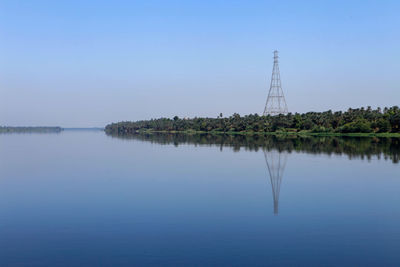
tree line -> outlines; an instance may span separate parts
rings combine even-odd
[[[253,114],[242,116],[236,113],[229,117],[223,117],[221,113],[217,118],[180,118],[176,115],[173,119],[167,118],[163,118],[147,120],[142,120],[133,122],[127,121],[109,124],[104,130],[108,133],[121,134],[134,133],[140,131],[168,131],[166,132],[179,131],[230,132],[301,132],[324,133],[400,133],[400,110],[398,106],[382,109],[381,108],[373,109],[371,107],[354,109],[351,108],[344,112],[340,111],[334,112],[330,110],[323,112],[291,113],[286,115],[282,114],[274,116],[261,116],[257,114]]]
[[[57,133],[62,131],[63,130],[62,128],[57,126],[55,127],[40,126],[26,127],[18,127],[4,126],[0,126],[0,133],[51,133],[55,132]]]

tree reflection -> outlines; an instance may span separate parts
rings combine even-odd
[[[171,144],[178,146],[181,144],[189,144],[207,146],[218,146],[221,150],[226,147],[230,147],[235,151],[242,149],[254,151],[261,149],[284,151],[290,154],[292,151],[316,154],[339,155],[346,155],[350,159],[357,158],[370,160],[373,157],[386,160],[390,160],[394,163],[399,163],[400,159],[400,138],[352,137],[318,136],[320,137],[308,136],[284,135],[283,136],[263,135],[243,135],[209,134],[156,133],[140,133],[136,134],[110,135],[112,138],[133,139],[161,144]]]
[[[171,145],[178,146],[181,144],[191,144],[195,146],[213,146],[218,147],[221,151],[225,148],[231,148],[236,152],[242,149],[253,151],[257,151],[262,150],[264,154],[272,189],[274,215],[277,215],[279,211],[279,198],[281,185],[288,155],[293,152],[300,152],[314,154],[339,155],[345,155],[351,160],[355,158],[371,160],[374,157],[380,160],[390,160],[396,164],[400,162],[400,138],[353,137],[341,137],[327,136],[323,137],[286,135],[285,136],[263,135],[238,135],[216,134],[151,133],[136,133],[138,134],[111,135],[111,137],[121,139],[131,139],[138,140],[165,145]]]

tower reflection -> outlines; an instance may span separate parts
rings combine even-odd
[[[276,150],[267,150],[265,149],[263,150],[269,174],[272,188],[273,202],[274,210],[274,214],[277,215],[279,211],[279,200],[280,188],[283,176],[283,173],[286,165],[288,153]]]

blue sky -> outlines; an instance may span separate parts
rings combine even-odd
[[[274,49],[280,50],[280,67],[283,88],[290,112],[344,110],[350,107],[400,105],[400,1],[39,1],[0,1],[0,125],[58,125],[66,127],[104,126],[108,122],[178,116],[182,117],[207,116],[215,117],[221,112],[227,116],[236,112],[241,114],[262,113],[267,95],[272,68],[272,53]]]

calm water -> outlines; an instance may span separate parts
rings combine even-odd
[[[296,139],[195,136],[191,137],[177,135],[133,136],[121,138],[108,136],[100,131],[65,131],[59,134],[0,134],[0,266],[138,266],[161,265],[184,266],[203,265],[226,266],[269,266],[400,266],[400,145],[397,139],[365,139],[318,138]]]

